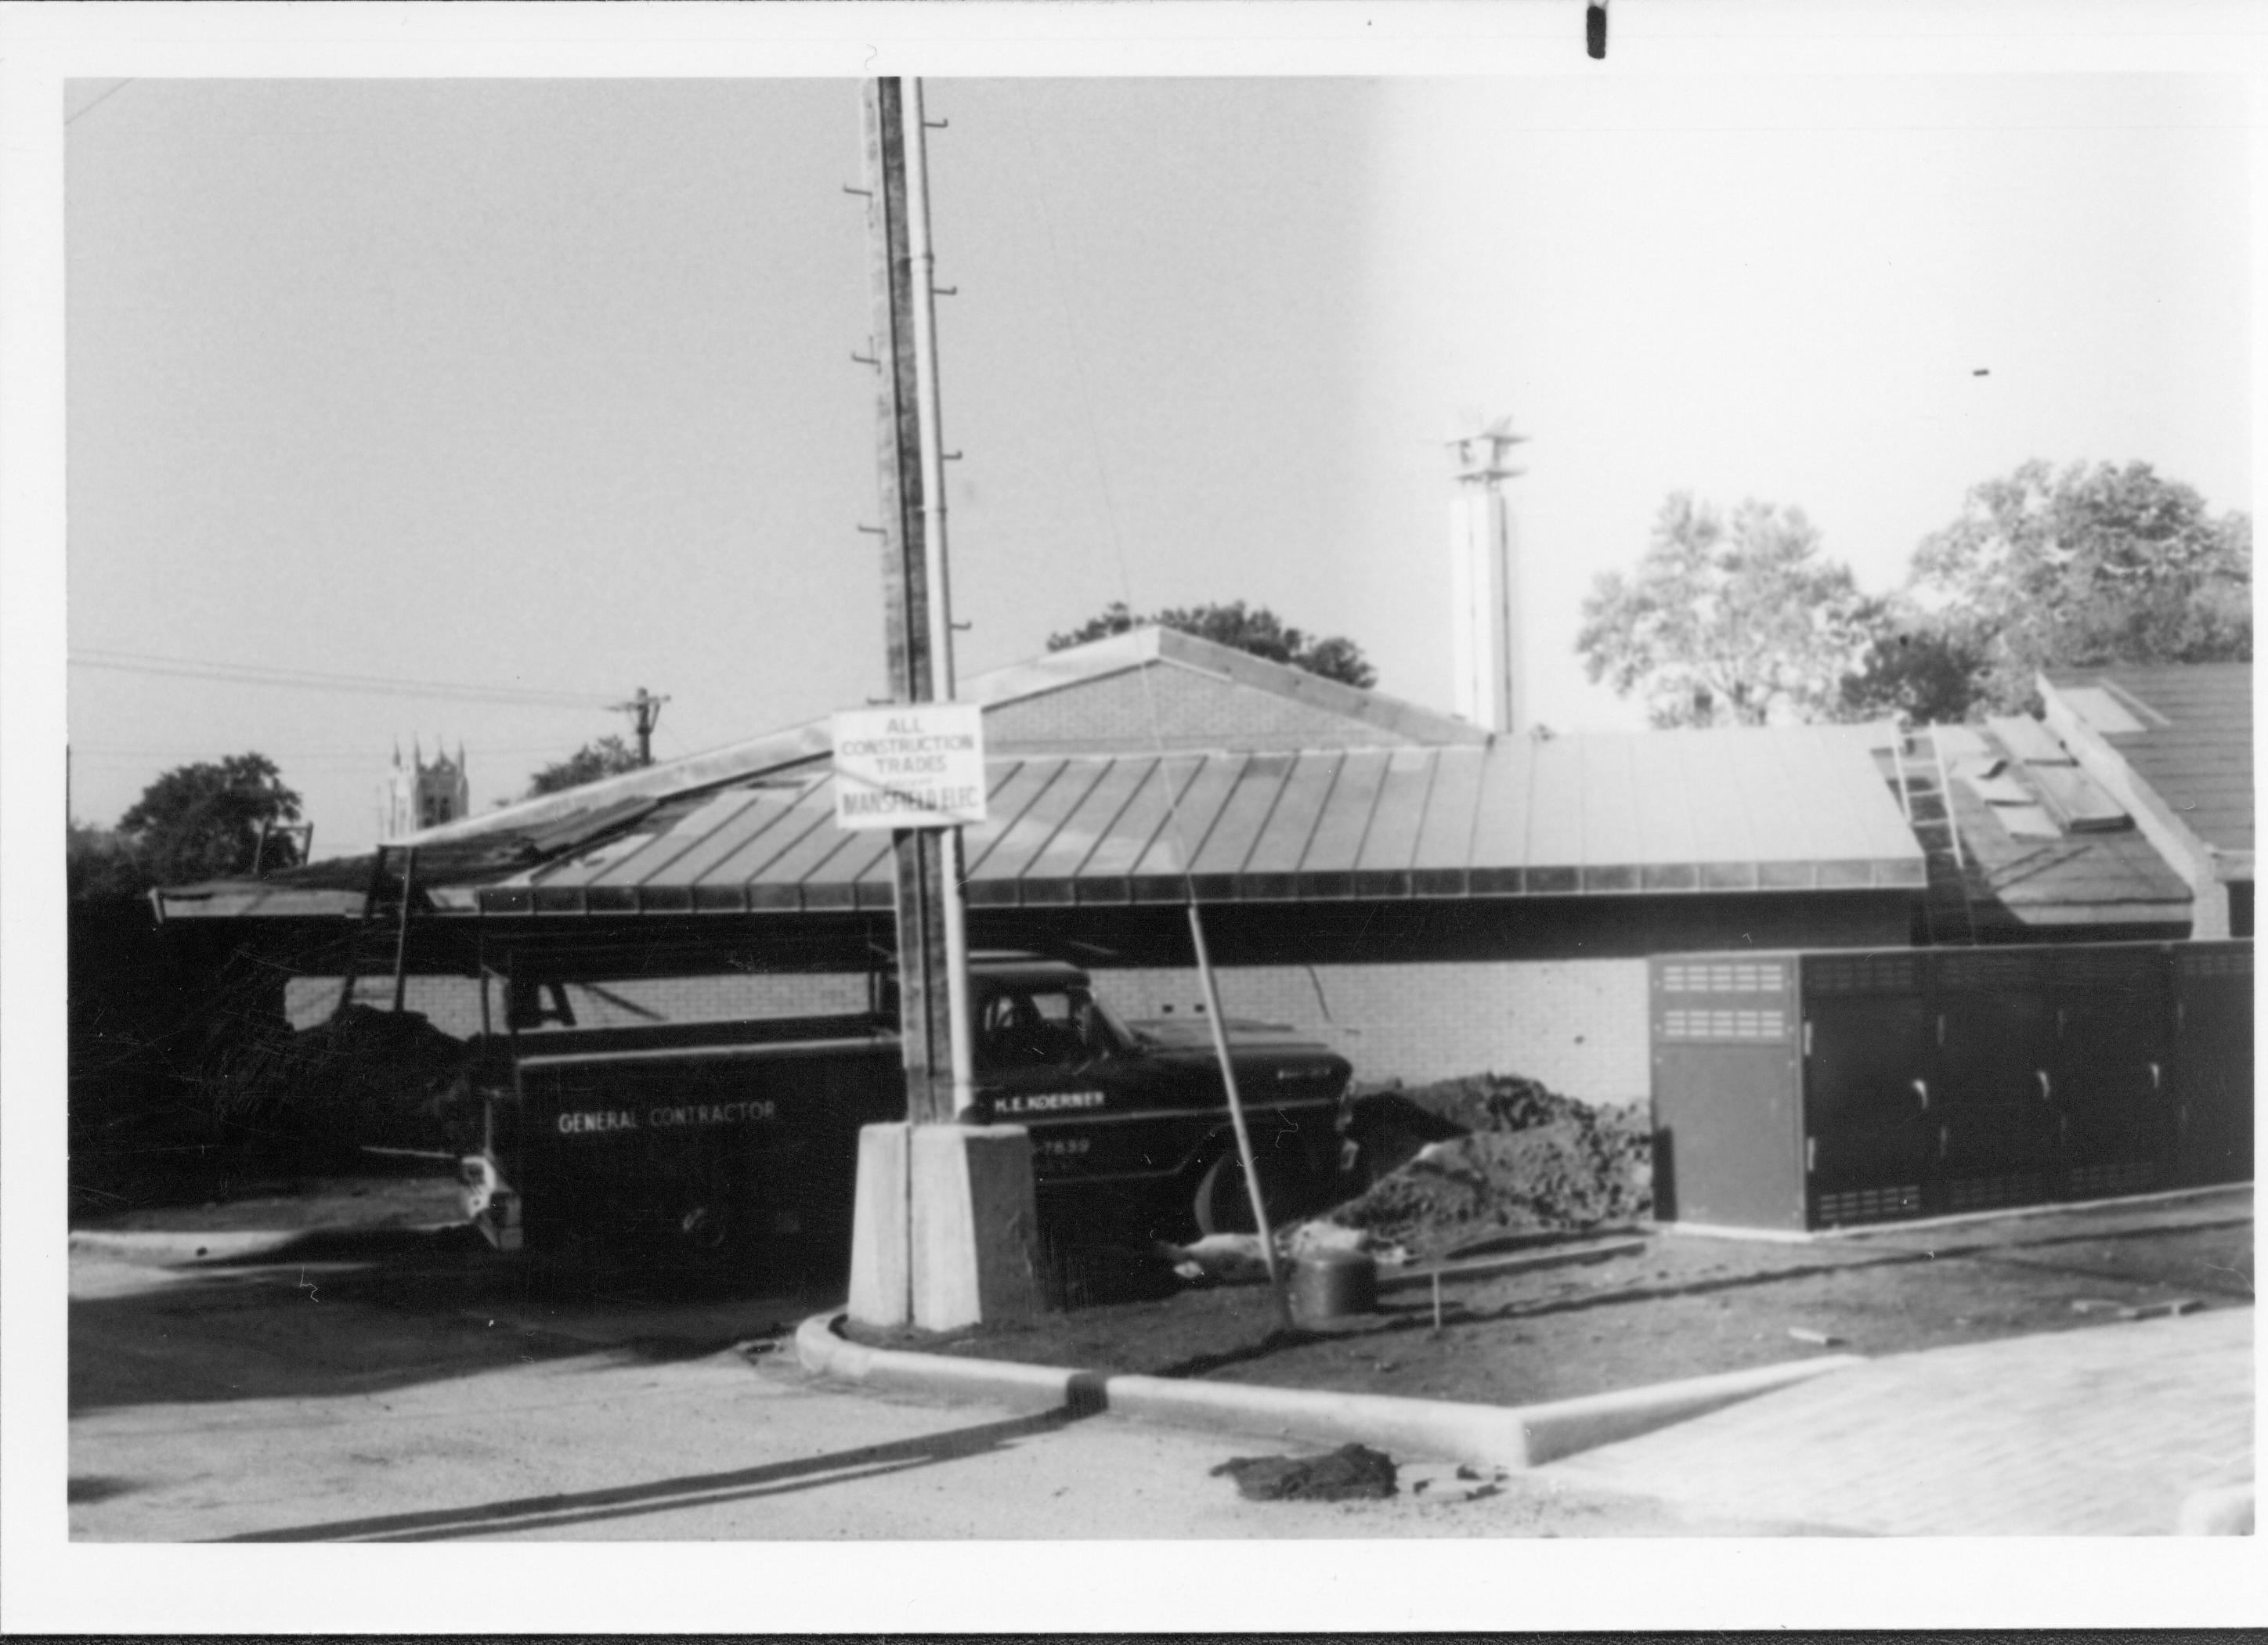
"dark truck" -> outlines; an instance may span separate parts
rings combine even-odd
[[[681,1267],[704,1259],[817,1277],[847,1255],[859,1127],[905,1118],[904,1079],[890,988],[876,986],[873,1010],[849,1016],[584,1027],[519,1025],[536,1016],[525,980],[507,1011],[512,1032],[475,1056],[474,1079],[484,1108],[484,1146],[462,1164],[467,1211],[491,1244],[581,1272],[595,1264]],[[969,967],[976,1121],[1028,1127],[1043,1239],[1179,1239],[1253,1226],[1210,1025],[1202,1017],[1124,1024],[1094,995],[1086,972],[1050,958],[986,953]],[[1226,1027],[1270,1218],[1319,1208],[1342,1173],[1350,1064],[1339,1055],[1280,1026],[1230,1019]]]

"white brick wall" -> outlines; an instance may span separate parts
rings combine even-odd
[[[1413,1083],[1485,1071],[1536,1078],[1556,1091],[1596,1104],[1642,1103],[1649,1090],[1646,969],[1643,959],[1223,968],[1218,977],[1228,1015],[1285,1023],[1347,1056],[1360,1081],[1399,1079]],[[1202,1000],[1195,970],[1109,969],[1094,972],[1097,991],[1126,1017],[1194,1014]]]
[[[852,1013],[866,1010],[867,987],[865,975],[772,975],[734,973],[713,976],[605,983],[606,993],[674,1021]],[[461,1039],[481,1032],[482,1017],[478,985],[467,978],[410,977],[406,990],[405,1007],[426,1016],[434,1027]],[[286,1013],[295,1028],[306,1028],[328,1017],[338,1001],[338,978],[299,978],[286,986]],[[612,1025],[650,1020],[581,986],[570,985],[568,996],[579,1024]],[[363,979],[357,987],[357,1002],[387,1010],[392,1001],[391,978]],[[492,986],[490,1007],[493,1028],[502,1031],[502,990]]]
[[[1649,1088],[1646,962],[1640,959],[1223,968],[1219,977],[1229,1015],[1285,1023],[1347,1056],[1359,1080],[1418,1083],[1482,1072],[1526,1075],[1565,1095],[1603,1105],[1642,1102]],[[866,1007],[865,976],[728,976],[607,984],[608,992],[677,1020],[857,1012]],[[1124,1017],[1196,1015],[1202,996],[1193,968],[1096,970],[1096,991]],[[464,1038],[481,1027],[477,988],[466,979],[411,978],[406,1003],[445,1032]],[[306,1027],[327,1016],[336,1000],[336,979],[299,979],[287,988],[287,1008],[295,1026]],[[580,1022],[602,1024],[643,1020],[578,987],[569,995]],[[358,988],[357,999],[381,1007],[390,1003],[391,980],[373,978]]]

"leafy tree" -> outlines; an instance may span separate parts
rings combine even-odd
[[[116,832],[70,819],[67,823],[66,861],[66,895],[72,900],[139,895],[154,883],[127,841]]]
[[[1904,702],[1917,679],[1904,657],[1934,659],[1926,672],[1935,682],[1922,696],[1935,718],[1956,719],[1971,711],[2020,711],[2034,702],[2037,672],[2057,667],[2249,660],[2251,651],[2250,517],[2234,511],[2214,518],[2192,487],[2160,478],[2147,463],[2072,465],[2058,472],[2037,459],[1972,489],[1959,518],[1925,540],[1915,554],[1897,631],[1906,643],[1874,656],[1852,683],[1852,701]]]
[[[1986,664],[1979,636],[1929,618],[1901,598],[1879,603],[1876,633],[1858,671],[1843,681],[1844,717],[1859,720],[1901,718],[1911,724],[1950,723],[1962,721],[1977,701],[1977,681]]]
[[[1124,602],[1113,602],[1104,612],[1071,631],[1049,636],[1049,650],[1057,650],[1125,632],[1138,626],[1154,625],[1182,632],[1360,688],[1369,688],[1376,683],[1376,672],[1354,642],[1343,636],[1317,636],[1285,624],[1268,607],[1248,607],[1241,601],[1168,609],[1147,615],[1133,613]]]
[[[1607,679],[1620,694],[1641,694],[1655,726],[1746,724],[1844,718],[1843,679],[1859,667],[1874,634],[1880,606],[1859,593],[1848,567],[1822,559],[1818,534],[1800,510],[1748,500],[1727,519],[1716,508],[1681,492],[1667,499],[1653,527],[1652,541],[1634,573],[1603,572],[1585,599],[1577,643],[1592,680]]]
[[[542,768],[534,774],[526,797],[531,799],[638,768],[640,763],[636,751],[628,747],[621,735],[609,735],[588,743],[565,760]]]
[[[118,832],[148,884],[166,885],[247,873],[258,856],[263,870],[293,867],[299,862],[298,842],[289,835],[271,834],[263,853],[261,844],[261,826],[296,822],[301,818],[300,796],[282,783],[278,768],[262,754],[249,753],[177,767],[156,779],[119,821]]]

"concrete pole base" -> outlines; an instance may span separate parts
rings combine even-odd
[[[1031,1318],[1042,1309],[1035,1202],[1028,1133],[1018,1126],[924,1125],[912,1127],[913,1234],[912,1252],[914,1324],[925,1330],[944,1331],[974,1324]]]
[[[860,1137],[848,1314],[858,1325],[946,1331],[979,1323],[1029,1318],[1043,1308],[1028,1134],[1021,1127],[893,1123],[864,1127]]]
[[[910,1124],[898,1122],[865,1125],[860,1131],[855,1190],[853,1233],[847,1312],[854,1323],[878,1327],[902,1327],[911,1323],[910,1222]]]

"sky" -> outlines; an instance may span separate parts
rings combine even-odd
[[[961,673],[1018,661],[1116,599],[1143,608],[1241,599],[1363,646],[1391,694],[1447,708],[1449,438],[1472,414],[1513,416],[1528,474],[1514,483],[1536,716],[1557,731],[1639,724],[1638,708],[1587,682],[1572,647],[1582,595],[1599,571],[1631,565],[1669,492],[1800,505],[1869,589],[1894,586],[1920,538],[1956,517],[1968,488],[2028,459],[2149,461],[2224,509],[2250,509],[2247,92],[2233,77],[1966,76],[930,79],[939,343]],[[256,749],[306,798],[319,856],[368,848],[394,747],[465,746],[476,811],[522,792],[533,770],[629,722],[607,709],[642,686],[666,694],[657,756],[699,752],[884,694],[872,374],[858,363],[871,321],[856,80],[268,80],[87,78],[65,87],[70,810],[107,825],[169,766]],[[296,685],[200,678],[214,665],[286,672]],[[394,684],[314,690],[310,674]]]

